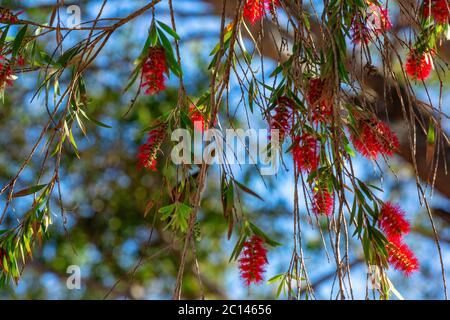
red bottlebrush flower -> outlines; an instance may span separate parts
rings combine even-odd
[[[322,97],[322,94],[324,86],[324,82],[322,79],[318,78],[312,78],[309,83],[309,87],[306,98],[307,98],[307,102],[312,105],[315,105],[319,103]]]
[[[194,129],[198,131],[204,132],[204,130],[206,130],[208,125],[203,114],[193,105],[192,104],[189,108],[189,110],[190,118],[194,126]]]
[[[392,238],[400,236],[403,234],[407,234],[410,230],[410,226],[409,222],[405,218],[405,214],[399,206],[391,204],[392,203],[388,202],[384,203],[381,209],[379,222],[382,229],[389,238]]]
[[[289,133],[291,129],[291,123],[293,112],[292,114],[293,107],[292,109],[293,102],[290,98],[284,97],[280,97],[277,102],[277,106],[274,108],[275,114],[271,119],[270,124],[270,128],[274,130],[279,129],[279,137],[280,141],[283,141],[287,133]]]
[[[18,15],[19,15],[23,12],[20,12],[16,14],[12,13],[8,8],[0,8],[0,22],[3,23],[17,23],[18,21]]]
[[[388,125],[374,118],[367,120],[361,120],[358,125],[359,129],[359,134],[352,134],[351,139],[353,144],[359,153],[370,159],[376,159],[380,153],[385,156],[392,156],[399,147],[399,142],[397,136],[389,129]]]
[[[395,269],[403,272],[407,276],[416,271],[419,270],[419,263],[413,252],[411,250],[402,240],[401,237],[393,237],[388,239],[389,243],[385,246],[388,252],[388,261]]]
[[[436,23],[441,24],[445,24],[449,23],[450,17],[450,3],[449,3],[445,0],[425,0],[423,6],[423,13],[424,17],[428,18],[428,17],[432,16]]]
[[[138,160],[138,168],[143,169],[141,168],[146,168],[156,172],[157,158],[157,154],[161,147],[161,145],[166,135],[166,125],[163,124],[159,127],[149,132],[148,135],[147,142],[139,147]]]
[[[420,53],[414,50],[411,50],[407,58],[405,68],[408,75],[414,80],[424,80],[428,78],[433,68],[433,52],[426,52]]]
[[[280,4],[279,0],[266,0],[266,5],[268,10],[273,13],[275,11],[276,7],[279,7],[280,5]]]
[[[6,254],[6,251],[2,248],[0,246],[0,271],[3,270],[3,258]]]
[[[245,4],[244,9],[243,16],[247,19],[253,24],[263,18],[264,15],[267,9],[273,11],[275,6],[279,6],[279,0],[247,0]]]
[[[372,3],[369,7],[369,13],[367,17],[367,21],[370,26],[369,28],[373,31],[376,35],[382,33],[391,29],[392,25],[389,15],[388,9],[378,5]]]
[[[267,250],[264,246],[264,241],[260,236],[253,235],[250,240],[245,242],[241,256],[239,260],[239,267],[242,279],[244,280],[246,285],[249,286],[253,283],[258,284],[263,280],[263,274],[265,271],[264,266],[268,264],[267,255]]]
[[[385,123],[380,121],[376,124],[375,129],[377,133],[377,137],[379,142],[379,150],[381,154],[387,156],[391,156],[398,150],[399,146],[399,142],[397,136],[390,130],[389,126]]]
[[[334,194],[329,192],[328,189],[319,186],[319,187],[316,186],[313,191],[313,203],[312,210],[314,214],[318,215],[322,214],[327,216],[331,216],[333,212]]]
[[[13,85],[13,81],[17,79],[11,66],[5,59],[3,56],[0,56],[0,91],[3,91],[6,87],[11,86]]]
[[[372,39],[369,28],[366,25],[366,24],[354,18],[351,25],[352,41],[355,44],[359,44],[361,43],[368,44]]]
[[[326,122],[331,118],[332,114],[332,104],[324,97],[324,93],[325,81],[319,78],[315,78],[310,80],[309,84],[309,88],[306,97],[307,101],[312,109],[312,117],[313,121],[318,122]]]
[[[314,171],[317,169],[319,162],[318,143],[317,139],[313,136],[306,133],[301,136],[293,138],[293,144],[292,151],[294,163],[297,166],[298,170],[309,173]]]
[[[363,22],[359,20],[355,17],[352,22],[351,28],[352,32],[352,39],[353,43],[358,44],[362,42],[368,44],[372,39],[380,34],[389,30],[392,28],[392,24],[390,20],[388,10],[378,5],[371,3],[368,8],[366,17]]]
[[[21,67],[25,66],[26,62],[24,58],[22,57],[24,56],[19,56],[17,59],[17,65],[21,66]]]
[[[265,10],[265,0],[247,0],[245,4],[244,9],[243,16],[247,19],[253,24],[264,16]]]
[[[146,88],[145,93],[149,95],[157,94],[165,89],[165,80],[164,73],[167,72],[166,57],[164,49],[155,47],[149,48],[149,53],[147,59],[144,63],[142,69],[143,82],[141,86]]]

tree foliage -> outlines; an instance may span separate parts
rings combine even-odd
[[[142,297],[143,284],[163,283],[159,297],[224,297],[223,280],[227,266],[238,263],[244,283],[249,286],[261,284],[263,278],[277,287],[272,297],[283,295],[291,299],[316,298],[315,285],[310,276],[308,252],[316,252],[334,263],[332,293],[338,298],[355,298],[350,270],[355,263],[363,263],[368,269],[365,298],[369,298],[369,286],[375,298],[402,297],[390,279],[392,268],[412,278],[420,263],[405,237],[412,229],[433,240],[441,270],[444,296],[446,292],[444,260],[430,198],[436,184],[441,194],[448,195],[441,173],[446,170],[449,141],[444,128],[449,115],[442,102],[448,68],[442,51],[450,32],[448,1],[314,1],[309,4],[299,1],[267,0],[215,1],[217,31],[210,42],[203,42],[198,63],[192,63],[192,50],[188,53],[176,1],[152,0],[120,17],[107,17],[108,1],[100,2],[91,19],[74,28],[65,26],[59,4],[19,13],[13,3],[0,10],[0,49],[1,145],[0,193],[2,202],[0,238],[0,285],[12,291],[30,271],[40,273],[50,269],[63,280],[68,263],[83,264],[90,274],[86,282],[92,290],[83,297],[116,296]],[[237,170],[224,159],[218,166],[203,162],[174,164],[170,154],[177,143],[170,136],[179,127],[202,136],[210,129],[261,128],[272,129],[268,151],[279,156],[283,172],[270,178],[260,175],[260,163]],[[381,182],[397,175],[401,166],[395,167],[395,153],[411,164],[419,201],[425,209],[411,227],[409,214],[390,199],[390,188]],[[270,252],[281,249],[292,254],[278,275],[271,267]],[[370,178],[357,172],[362,156],[377,172]],[[282,216],[289,221],[289,237],[276,226]],[[313,227],[316,241],[305,241],[305,227]],[[292,187],[278,185],[281,175],[291,178]],[[282,194],[290,203],[277,202],[274,194]],[[270,197],[261,196],[259,186],[264,186]],[[280,139],[280,146],[275,145],[275,129]],[[137,30],[146,30],[139,40]]]

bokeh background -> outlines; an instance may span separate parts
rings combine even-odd
[[[112,127],[106,128],[89,125],[87,137],[78,130],[75,135],[81,156],[79,160],[70,148],[65,149],[60,172],[65,215],[60,214],[57,204],[53,206],[53,224],[50,230],[51,237],[36,248],[33,260],[26,266],[23,277],[17,286],[11,285],[0,290],[0,299],[50,299],[75,298],[98,299],[166,299],[171,297],[179,264],[180,248],[175,245],[176,241],[153,209],[144,217],[147,202],[152,199],[168,205],[167,190],[162,189],[164,177],[174,177],[174,168],[161,166],[158,174],[136,169],[137,148],[144,140],[144,130],[156,117],[173,108],[177,100],[177,80],[174,76],[168,81],[169,89],[155,97],[141,96],[131,112],[124,117],[135,92],[123,92],[133,68],[133,62],[143,47],[151,20],[150,12],[117,31],[85,76],[90,99],[89,110],[91,115]],[[406,299],[440,299],[444,296],[438,255],[425,209],[420,205],[412,166],[396,155],[390,162],[393,174],[382,161],[379,168],[367,160],[358,157],[354,159],[356,174],[365,181],[370,181],[386,190],[379,197],[401,204],[414,229],[405,239],[420,259],[421,271],[408,278],[393,270],[389,271],[390,279]],[[236,239],[227,240],[225,222],[220,201],[220,171],[217,166],[209,173],[200,216],[201,240],[197,242],[197,252],[202,286],[198,280],[192,261],[188,262],[183,288],[183,298],[198,298],[203,294],[208,298],[276,298],[277,284],[264,283],[257,287],[246,288],[240,278],[237,263],[228,261]],[[292,252],[294,178],[291,159],[286,155],[285,165],[276,176],[266,177],[264,183],[253,166],[233,167],[238,180],[255,190],[265,201],[241,193],[244,210],[249,217],[282,245],[269,251],[269,263],[266,273],[266,280],[287,270]],[[0,105],[0,186],[6,184],[15,174],[48,118],[42,96],[32,100],[36,87],[36,73],[20,74],[13,87],[7,90],[5,102]],[[198,97],[208,89],[210,52],[217,42],[220,34],[220,23],[216,1],[188,0],[174,0],[178,33],[181,38],[181,52],[188,95]],[[337,292],[334,282],[335,261],[327,258],[328,241],[323,242],[316,224],[309,222],[304,205],[300,208],[305,214],[302,226],[306,265],[318,299],[332,299]],[[435,221],[440,233],[446,276],[450,276],[450,218],[444,215],[450,211],[450,201],[435,190],[431,201],[432,207],[441,210]],[[352,241],[350,246],[352,269],[351,278],[356,299],[365,297],[367,269],[362,260],[363,254],[358,241]],[[26,12],[20,17],[41,22],[48,21],[53,1],[36,0],[32,1],[2,1],[2,5]],[[147,3],[139,0],[127,1],[111,0],[106,3],[103,17],[123,17]],[[233,121],[247,123],[237,79],[231,78],[229,112]],[[66,1],[66,5],[75,4],[81,7],[82,21],[92,20],[98,12],[102,1]],[[38,153],[20,179],[18,189],[33,185],[43,154]],[[67,268],[70,264],[81,267],[82,285],[81,290],[68,290],[66,286]],[[15,223],[15,217],[26,211],[31,199],[21,198],[14,201],[2,228]],[[427,85],[432,101],[438,102],[441,83],[435,76]],[[168,5],[163,1],[156,9],[157,19],[170,24]],[[449,114],[450,96],[448,92],[448,81],[443,78],[442,110]],[[72,33],[63,45],[66,49],[87,34],[80,31]],[[41,44],[49,53],[55,48],[55,36],[47,36]],[[276,66],[275,62],[265,56],[264,67],[266,80]],[[255,128],[266,128],[267,124],[255,113],[250,121]],[[396,2],[392,1],[391,17],[395,25],[398,12]],[[420,98],[426,97],[426,91],[419,84],[416,89]],[[66,14],[64,6],[60,11],[63,22]],[[320,9],[320,0],[311,2]],[[164,155],[171,154],[168,144]],[[225,114],[220,114],[221,120],[226,121]],[[5,200],[2,194],[0,202],[3,206]]]

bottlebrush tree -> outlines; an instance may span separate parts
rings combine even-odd
[[[220,18],[216,45],[211,47],[208,64],[203,72],[210,81],[197,93],[190,92],[185,70],[192,67],[192,62],[184,56],[174,0],[152,0],[127,16],[103,20],[103,6],[94,19],[74,28],[65,27],[58,17],[59,6],[55,5],[47,23],[28,19],[27,9],[0,8],[0,97],[7,100],[22,76],[34,76],[36,81],[33,99],[42,95],[48,117],[14,172],[0,188],[3,209],[0,218],[0,286],[19,282],[34,254],[47,241],[51,241],[54,216],[60,212],[64,226],[67,212],[63,205],[67,190],[61,186],[62,176],[71,172],[60,165],[67,156],[83,161],[79,132],[88,139],[93,126],[116,130],[91,114],[90,74],[112,37],[138,18],[145,17],[146,39],[134,61],[128,82],[121,79],[124,94],[132,96],[125,115],[133,113],[140,101],[148,98],[165,99],[169,84],[177,83],[176,94],[170,109],[148,120],[140,146],[128,151],[135,156],[134,166],[138,176],[150,176],[158,181],[158,195],[145,200],[145,216],[152,215],[151,225],[162,224],[161,234],[169,234],[176,247],[176,276],[173,292],[173,299],[182,299],[185,275],[193,272],[202,284],[195,247],[209,238],[201,236],[204,194],[208,181],[208,173],[216,167],[204,161],[197,163],[174,163],[169,155],[177,143],[170,138],[175,129],[182,128],[204,136],[209,128],[223,130],[235,120],[230,111],[230,91],[238,87],[240,98],[239,108],[248,118],[263,119],[265,129],[277,130],[280,146],[269,144],[270,153],[278,151],[282,168],[294,180],[292,211],[292,243],[284,243],[247,214],[244,194],[258,201],[268,201],[239,180],[226,162],[216,165],[220,173],[220,186],[214,197],[221,207],[224,236],[235,243],[229,260],[248,287],[277,282],[279,292],[292,299],[314,297],[302,241],[303,225],[313,225],[331,249],[325,253],[335,262],[335,279],[339,298],[353,298],[349,241],[359,243],[360,259],[367,265],[376,297],[387,299],[397,292],[386,270],[393,269],[411,278],[420,268],[419,260],[404,237],[411,229],[410,218],[399,203],[388,202],[381,183],[364,181],[355,171],[354,162],[359,154],[376,167],[388,168],[392,157],[397,154],[410,163],[416,176],[418,195],[432,226],[432,235],[441,256],[441,248],[428,197],[435,185],[445,196],[446,154],[450,145],[443,123],[449,112],[427,90],[427,81],[439,81],[442,90],[448,88],[448,65],[441,51],[448,45],[450,14],[448,1],[382,1],[348,0],[315,1],[259,0],[209,1]],[[281,247],[292,248],[292,260],[279,275],[267,274],[271,251]],[[23,185],[30,180],[27,171],[37,157],[41,161],[32,185]],[[69,40],[73,32],[81,35],[75,43]],[[269,72],[266,65],[269,58],[276,62]],[[440,259],[446,297],[444,261]],[[13,204],[19,202],[22,212],[17,214]],[[383,174],[396,176],[396,171],[386,170]],[[403,125],[394,126],[390,115]],[[426,91],[425,98],[417,93]]]

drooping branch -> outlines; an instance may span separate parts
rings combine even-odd
[[[427,143],[426,134],[423,129],[417,124],[416,136],[414,142],[415,155],[411,154],[411,145],[405,120],[401,105],[408,102],[411,96],[400,82],[395,86],[380,73],[371,73],[363,74],[363,80],[366,86],[375,96],[377,115],[384,121],[389,121],[400,140],[400,148],[398,154],[407,162],[417,169],[417,174],[421,180],[431,184],[442,194],[450,199],[450,181],[447,169],[450,165],[450,147],[447,140],[441,142],[442,149],[436,157],[437,164],[430,166],[430,147]],[[263,30],[259,31],[261,25],[250,26],[250,31],[254,34],[261,34],[261,41],[260,51],[263,56],[280,61],[279,49],[275,43],[272,34],[278,34],[290,40],[289,32],[285,30],[280,31],[271,21],[266,20],[263,25]],[[429,119],[430,115],[423,112],[426,105],[417,99],[411,102],[414,112],[413,119]],[[439,55],[448,63],[450,62],[450,44],[447,40],[440,47]],[[311,30],[319,47],[321,44],[320,29],[314,19],[311,23]],[[230,16],[234,11],[236,6],[239,1],[235,0],[229,0],[226,13]],[[217,1],[203,0],[212,7],[214,13],[218,14],[220,5]],[[402,9],[414,7],[411,1],[399,1]],[[406,14],[403,10],[399,19],[406,20]],[[385,115],[387,109],[389,117]]]

